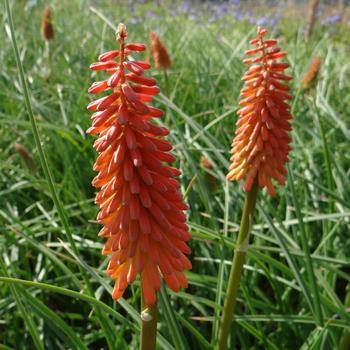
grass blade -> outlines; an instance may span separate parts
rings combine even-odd
[[[21,289],[20,291],[23,296],[28,302],[35,311],[45,320],[58,336],[59,336],[63,333],[65,336],[61,338],[66,342],[70,344],[73,349],[82,350],[88,350],[87,346],[83,342],[74,332],[63,320],[63,319],[50,309],[44,304],[25,290]]]
[[[287,165],[288,169],[289,177],[288,176],[289,184],[290,189],[291,187],[291,192],[294,206],[299,223],[300,233],[302,246],[305,254],[306,266],[307,271],[310,282],[312,289],[314,300],[315,300],[314,305],[316,317],[317,325],[319,326],[323,326],[323,314],[321,306],[319,292],[314,272],[306,235],[306,232],[301,211],[298,201],[294,185],[294,179],[292,170],[289,165]]]
[[[189,348],[181,329],[178,325],[177,320],[176,322],[176,317],[172,308],[164,285],[162,285],[159,294],[159,301],[167,324],[169,328],[169,332],[172,336],[175,346],[176,350],[185,350],[189,349]]]
[[[28,329],[34,343],[36,347],[36,349],[40,350],[44,350],[44,347],[36,328],[34,321],[30,313],[28,312],[27,311],[22,302],[19,294],[16,288],[16,286],[10,284],[10,288],[17,305],[21,315]],[[0,268],[5,276],[7,276],[7,269],[3,261],[1,255],[0,258]]]
[[[11,9],[10,10],[9,0],[5,0],[7,17],[9,24],[9,35],[11,39],[15,55],[16,62],[19,73],[21,83],[26,107],[30,122],[35,142],[39,155],[41,165],[50,190],[51,196],[63,226],[69,242],[74,252],[78,255],[79,253],[75,243],[65,210],[58,196],[53,177],[50,170],[46,156],[42,147],[38,129],[31,104],[28,87],[22,62],[20,57],[16,39]],[[96,312],[97,316],[100,320],[100,322],[105,331],[105,336],[109,346],[109,348],[113,348],[114,341],[112,336],[113,332],[110,327],[110,323],[97,309]],[[84,277],[88,292],[91,296],[93,294],[92,289],[86,276],[85,271],[81,269],[80,271]]]

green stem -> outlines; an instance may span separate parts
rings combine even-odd
[[[319,126],[323,149],[324,156],[328,190],[333,194],[335,189],[335,184],[332,172],[332,166],[330,153],[327,141],[326,136],[325,130],[322,122],[320,113],[317,104],[316,97],[314,94],[313,100],[313,104],[315,109],[317,121]],[[332,244],[333,240],[328,240],[329,233],[332,229],[332,223],[329,219],[323,222],[323,230],[322,241],[325,241],[324,248],[324,255],[327,256],[332,249]],[[333,275],[327,270],[323,272],[325,276],[331,285],[335,288],[336,279],[336,275]],[[328,213],[334,213],[335,209],[335,202],[331,195],[328,199]]]
[[[5,0],[6,10],[10,31],[11,41],[12,41],[16,62],[23,91],[24,99],[32,130],[36,146],[37,147],[41,165],[50,190],[51,196],[58,213],[60,219],[65,230],[66,235],[70,245],[75,254],[79,257],[79,252],[74,240],[67,216],[63,206],[58,196],[53,177],[51,173],[45,153],[42,146],[38,129],[33,112],[29,95],[29,91],[22,62],[20,57],[16,39],[11,9],[9,5],[9,0]],[[113,348],[114,344],[112,337],[108,329],[107,323],[99,309],[94,309],[104,331],[109,348]],[[79,264],[79,269],[84,279],[87,289],[88,294],[92,296],[93,294],[93,290],[85,270]]]
[[[218,342],[216,348],[218,350],[227,350],[227,344],[231,326],[233,319],[235,306],[242,272],[246,254],[248,247],[253,214],[255,209],[256,200],[258,191],[258,182],[256,178],[250,191],[246,195],[244,207],[241,222],[240,229],[237,240],[228,283],[228,289],[226,295],[220,326]]]
[[[165,89],[167,97],[170,98],[170,87],[168,75],[167,70],[165,67],[163,70],[164,74],[165,84]]]
[[[340,350],[346,350],[350,349],[350,331],[349,327],[346,329],[344,329],[343,334],[340,340]],[[350,305],[350,283],[348,283],[347,288],[347,292],[344,303],[345,307],[349,307]]]
[[[322,141],[324,155],[326,172],[328,190],[333,191],[335,186],[332,171],[332,167],[331,158],[328,145],[324,128],[322,123],[321,118],[316,102],[315,98],[314,97],[313,102],[319,127]],[[331,204],[332,204],[331,208],[334,208],[334,203],[332,199]]]
[[[157,326],[157,302],[151,306],[147,306],[144,302],[143,293],[141,299],[141,335],[140,350],[154,350],[156,346]]]

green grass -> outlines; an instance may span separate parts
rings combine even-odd
[[[256,28],[245,21],[238,22],[227,17],[220,23],[207,24],[208,14],[193,22],[186,15],[168,16],[167,9],[149,4],[134,5],[133,11],[115,1],[53,1],[55,39],[49,44],[50,56],[40,36],[40,25],[43,2],[29,8],[24,0],[11,1],[17,43],[29,90],[29,96],[49,170],[55,182],[48,182],[40,165],[40,148],[36,147],[10,37],[5,7],[1,6],[0,96],[0,349],[107,349],[106,333],[112,349],[137,349],[140,329],[138,281],[128,289],[123,300],[115,304],[111,298],[112,282],[105,272],[108,260],[101,255],[103,240],[97,237],[99,227],[93,222],[99,209],[93,204],[94,190],[90,184],[94,175],[92,168],[96,155],[92,147],[93,139],[85,134],[90,122],[90,114],[85,108],[89,101],[87,90],[94,78],[88,67],[101,52],[115,48],[113,26],[124,20],[132,41],[148,42],[150,30],[157,30],[164,40],[174,62],[169,74],[171,96],[160,95],[155,104],[168,112],[162,122],[171,130],[170,139],[183,174],[180,179],[189,207],[189,223],[193,237],[191,241],[193,270],[188,272],[189,288],[177,294],[161,291],[158,343],[160,349],[212,349],[218,330],[218,323],[243,204],[242,184],[225,182],[229,158],[228,151],[234,132],[241,78],[245,68],[241,61]],[[299,26],[304,24],[300,18],[291,23],[284,19],[278,29],[271,28],[271,35],[278,37],[280,46],[287,51],[293,77],[293,150],[290,155],[288,182],[273,200],[261,192],[252,232],[252,241],[241,282],[232,339],[232,349],[339,349],[344,330],[350,330],[349,294],[350,164],[350,82],[349,47],[345,37],[349,27],[317,28],[311,41],[306,44]],[[322,69],[314,87],[306,91],[299,91],[301,78],[314,54],[322,56]],[[38,166],[38,172],[31,172],[15,150],[14,143],[20,143],[28,149]],[[204,155],[214,163],[212,170],[202,170],[199,159]],[[165,90],[163,73],[152,69],[151,73]],[[210,189],[206,172],[216,179],[216,189]],[[163,14],[163,19],[153,19],[147,11]],[[131,25],[131,19],[140,16],[142,22]],[[58,200],[52,201],[53,188]]]

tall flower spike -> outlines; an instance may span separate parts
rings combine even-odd
[[[258,178],[258,182],[261,187],[267,187],[270,196],[275,196],[275,190],[271,180],[273,179],[283,185],[285,181],[286,171],[285,164],[288,160],[290,138],[288,133],[291,129],[289,106],[288,101],[292,98],[289,92],[289,87],[282,81],[290,81],[292,77],[282,72],[290,65],[277,61],[287,54],[276,47],[277,39],[263,39],[267,33],[267,29],[258,29],[258,37],[249,42],[256,47],[244,53],[248,55],[259,54],[254,58],[247,58],[243,62],[247,64],[257,64],[250,67],[242,79],[246,84],[241,91],[242,98],[239,104],[242,108],[238,112],[239,118],[236,124],[238,128],[232,144],[232,163],[227,177],[230,181],[245,179],[244,191],[249,191],[255,179]]]
[[[167,50],[164,44],[159,37],[155,32],[151,32],[150,39],[151,45],[150,47],[154,62],[155,68],[158,69],[168,69],[171,65],[171,60]]]
[[[49,41],[53,39],[54,37],[54,31],[52,21],[52,13],[51,9],[49,5],[46,5],[43,12],[42,17],[41,31],[41,35],[44,40]]]
[[[307,89],[315,80],[317,78],[321,65],[321,61],[320,57],[317,57],[317,56],[313,58],[308,69],[303,77],[301,81],[301,85],[303,90]]]
[[[174,177],[179,176],[181,171],[165,164],[173,162],[176,158],[168,152],[172,149],[171,144],[160,137],[170,134],[166,128],[151,123],[152,118],[160,118],[164,114],[161,110],[147,104],[159,91],[155,79],[145,76],[143,71],[150,68],[149,64],[140,60],[128,60],[129,53],[145,51],[145,45],[138,43],[124,43],[127,36],[125,25],[120,24],[115,37],[120,45],[119,50],[108,51],[99,56],[99,62],[93,64],[89,67],[95,71],[105,70],[109,76],[106,80],[93,83],[89,90],[90,94],[105,91],[110,91],[109,95],[92,102],[87,106],[88,110],[96,112],[92,115],[92,126],[87,132],[93,135],[99,135],[93,146],[99,154],[94,167],[98,174],[91,183],[100,190],[95,200],[101,209],[97,218],[99,222],[104,225],[98,236],[108,237],[102,253],[111,256],[107,272],[116,281],[112,295],[114,299],[120,298],[128,285],[134,281],[140,272],[143,295],[146,305],[153,305],[156,300],[156,292],[161,286],[160,272],[170,288],[176,292],[182,287],[187,287],[187,281],[182,271],[191,268],[191,264],[186,255],[191,252],[186,242],[190,237],[184,211],[187,207],[179,190],[180,184]]]

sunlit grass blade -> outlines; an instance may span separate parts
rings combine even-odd
[[[224,281],[225,268],[224,261],[224,241],[221,247],[221,254],[219,267],[218,271],[218,275],[216,291],[216,306],[213,325],[212,332],[212,345],[216,342],[218,335],[219,328],[220,322],[220,315],[222,304],[223,293]],[[228,181],[225,181],[225,211],[223,231],[223,236],[226,237],[228,236],[228,223],[230,210],[229,209],[229,203],[230,201]]]
[[[39,154],[40,162],[51,193],[52,198],[63,226],[68,240],[74,252],[78,255],[79,253],[74,241],[68,219],[63,206],[58,196],[53,177],[51,173],[49,165],[41,143],[38,129],[31,104],[29,91],[22,62],[20,56],[17,44],[11,10],[9,4],[9,0],[5,0],[7,17],[9,24],[9,36],[12,42],[17,66],[18,69],[27,112],[30,120],[32,131],[37,149]],[[96,311],[98,317],[99,317],[101,324],[105,329],[105,336],[110,348],[113,346],[113,333],[108,331],[108,320],[104,319],[103,315]],[[81,272],[84,277],[88,292],[91,296],[92,292],[92,289],[87,278],[85,278],[85,273],[82,269]]]
[[[210,344],[199,331],[194,325],[192,325],[190,321],[186,319],[179,315],[178,314],[178,318],[183,326],[188,329],[191,333],[196,339],[200,345],[203,350],[207,349],[207,350],[211,349],[211,345]]]
[[[303,248],[305,254],[306,266],[307,271],[309,280],[312,287],[313,299],[316,301],[312,304],[314,305],[315,314],[318,326],[323,326],[323,313],[320,300],[319,294],[319,290],[317,285],[311,257],[309,247],[302,215],[300,205],[298,201],[297,196],[294,185],[294,181],[293,172],[291,168],[287,164],[289,175],[288,182],[291,189],[292,198],[294,206],[299,223],[301,244]]]
[[[103,310],[107,314],[111,316],[121,323],[127,325],[131,329],[138,333],[139,333],[140,329],[138,324],[130,321],[115,310],[109,306],[98,300],[88,295],[79,293],[75,291],[60,287],[44,283],[28,281],[20,279],[4,277],[0,277],[0,283],[17,284],[23,285],[29,287],[35,287],[41,289],[48,290],[52,292],[61,294],[84,301],[93,305]],[[165,338],[161,336],[158,336],[158,340],[160,345],[165,349],[174,349]]]
[[[185,350],[189,349],[188,345],[184,336],[180,328],[176,319],[176,316],[170,304],[170,301],[164,286],[163,284],[159,293],[159,299],[161,310],[164,315],[164,317],[176,349],[177,350]]]
[[[34,344],[38,350],[44,350],[44,346],[40,338],[40,336],[38,332],[37,327],[34,322],[33,318],[31,314],[25,307],[22,302],[22,297],[21,299],[20,294],[15,285],[10,285],[10,289],[16,302],[17,306],[22,317],[31,335]],[[7,269],[3,260],[1,256],[0,257],[0,270],[2,270],[2,274],[7,277]]]
[[[33,238],[22,232],[18,230],[18,231],[9,227],[9,230],[25,238],[30,244],[33,248],[41,252],[47,256],[52,262],[55,265],[60,269],[68,276],[70,276],[70,277],[78,289],[82,289],[82,287],[81,283],[77,278],[73,272],[60,260],[58,256],[54,254],[51,250],[41,243],[37,241]],[[21,226],[22,226],[20,222],[17,223]]]
[[[61,337],[65,344],[69,344],[73,349],[84,350],[88,349],[82,340],[66,322],[38,299],[34,297],[29,293],[25,290],[20,290],[22,296],[35,311],[39,315],[40,315],[59,337]]]
[[[295,278],[303,292],[305,298],[311,311],[313,308],[312,296],[309,291],[305,283],[303,278],[300,273],[299,268],[296,263],[295,258],[291,254],[284,240],[281,236],[280,232],[276,229],[272,220],[265,211],[263,207],[258,205],[258,208],[265,220],[269,225],[272,231],[276,237],[279,242],[287,260],[290,267],[295,275]]]

